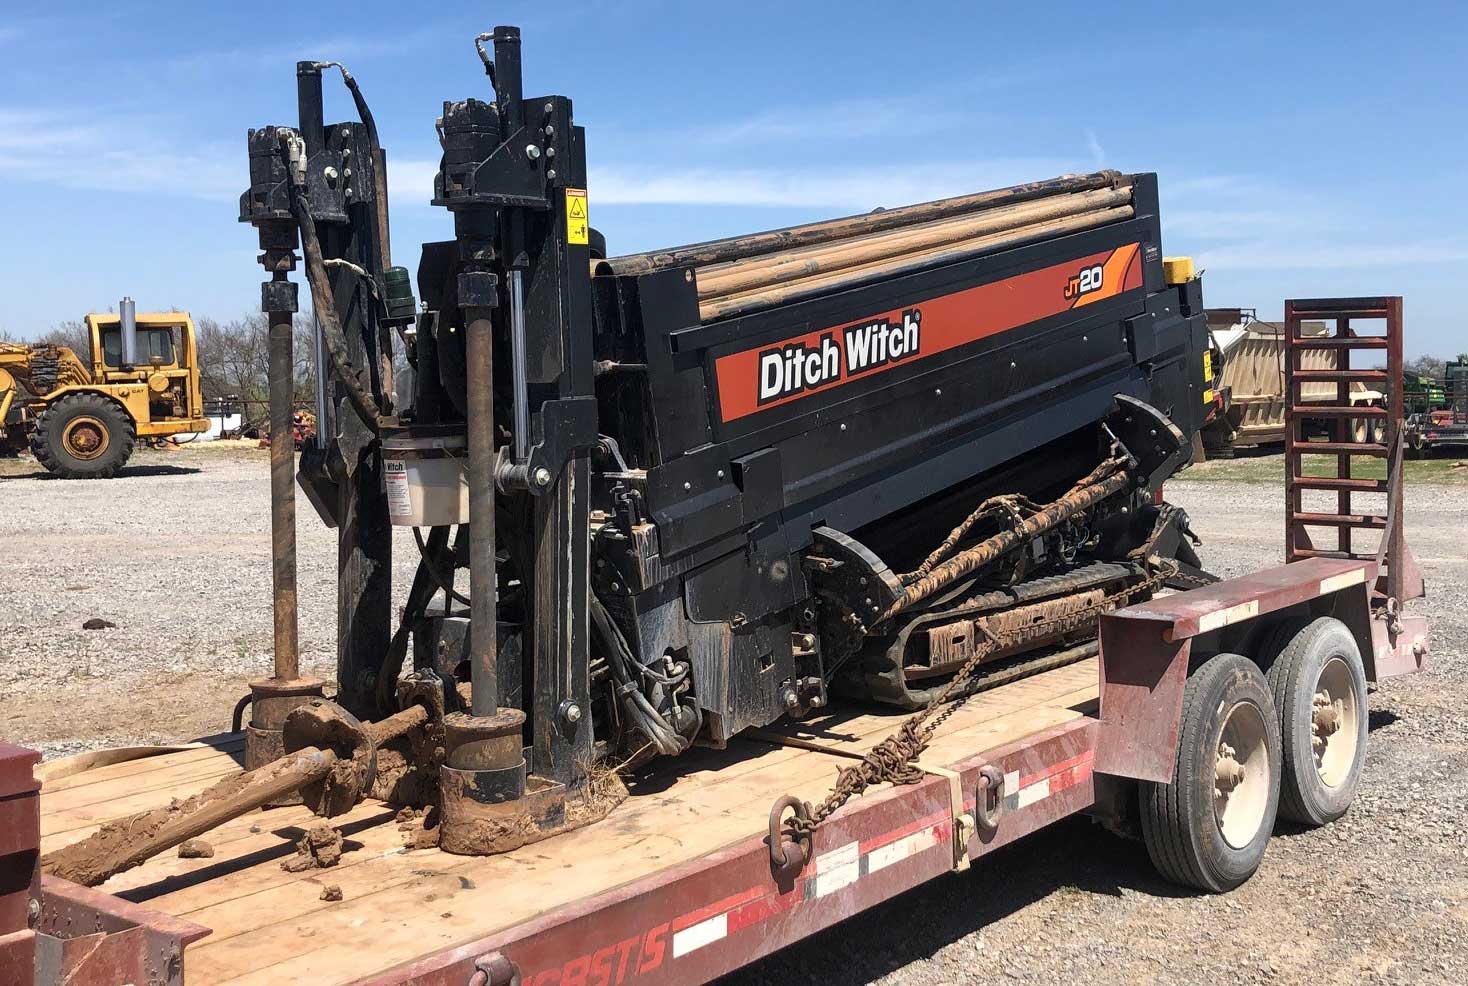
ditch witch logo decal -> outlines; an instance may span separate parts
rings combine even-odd
[[[722,356],[714,362],[722,420],[727,422],[871,375],[903,366],[1032,322],[1119,295],[1142,286],[1140,245],[1135,243],[939,297],[838,328],[822,330]]]
[[[764,405],[862,373],[920,353],[920,337],[921,309],[915,308],[903,311],[900,323],[895,323],[885,318],[841,329],[842,343],[837,344],[833,333],[822,333],[818,346],[810,347],[800,340],[760,352],[758,404]]]

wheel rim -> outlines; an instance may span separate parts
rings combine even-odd
[[[82,460],[93,460],[104,454],[110,443],[107,428],[99,419],[88,415],[75,417],[65,426],[62,437],[62,444],[67,453],[73,457]]]
[[[1330,788],[1339,787],[1350,779],[1354,767],[1359,741],[1357,725],[1360,706],[1354,678],[1347,663],[1342,658],[1332,657],[1322,667],[1313,690],[1311,730],[1312,751],[1317,771],[1323,783]]]
[[[1229,709],[1224,719],[1217,749],[1214,782],[1215,821],[1224,840],[1235,849],[1243,849],[1252,843],[1263,823],[1273,781],[1269,762],[1266,725],[1261,710],[1251,702],[1238,702]]]

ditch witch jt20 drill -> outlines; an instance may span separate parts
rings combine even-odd
[[[370,721],[420,705],[442,741],[432,746],[445,850],[484,853],[510,848],[567,826],[566,804],[602,761],[632,767],[840,701],[879,701],[914,711],[983,688],[984,677],[1088,657],[1098,614],[1165,582],[1200,578],[1184,514],[1161,501],[1161,483],[1184,464],[1210,396],[1200,282],[1185,261],[1162,261],[1155,175],[1107,172],[1062,178],[825,222],[616,258],[588,222],[587,139],[566,96],[523,96],[519,30],[503,26],[475,42],[490,83],[483,97],[445,103],[437,128],[444,149],[433,200],[453,218],[453,239],[424,245],[415,280],[389,261],[385,158],[362,91],[342,68],[361,120],[324,125],[321,76],[336,63],[299,63],[299,125],[250,131],[250,181],[240,216],[259,230],[279,415],[288,413],[293,271],[300,249],[319,327],[320,440],[301,457],[299,485],[339,538],[339,689],[332,713],[356,739],[340,755],[361,765]],[[296,746],[288,721],[320,705],[320,682],[302,678],[296,659],[292,450],[273,447],[277,673],[254,684],[249,759],[257,766]],[[389,551],[393,525],[412,525],[422,560],[393,628]],[[920,731],[888,750],[909,761],[921,751]],[[391,379],[396,346],[412,369]],[[467,567],[467,596],[453,576]]]

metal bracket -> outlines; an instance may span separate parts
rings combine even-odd
[[[954,872],[964,872],[971,866],[967,848],[969,840],[978,833],[974,817],[965,810],[961,773],[949,769],[917,762],[915,766],[927,773],[946,779],[953,825],[952,830],[952,860]]]
[[[535,495],[547,494],[568,460],[576,453],[594,447],[598,441],[598,420],[597,403],[595,397],[576,397],[551,400],[543,403],[540,410],[541,442],[531,447],[525,464],[513,464],[502,458],[496,469],[496,483],[502,491],[525,489]]]

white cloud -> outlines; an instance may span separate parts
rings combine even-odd
[[[698,167],[671,168],[664,164],[592,166],[589,181],[592,202],[601,205],[668,205],[867,209],[897,206],[1057,175],[1076,168],[1079,162],[1056,159],[1004,159],[974,162],[902,166],[880,166],[837,170]],[[428,202],[438,162],[406,160],[389,163],[389,179],[396,206]]]
[[[689,139],[714,146],[767,144],[772,142],[834,140],[926,134],[941,128],[954,126],[956,121],[950,106],[945,106],[942,113],[920,108],[925,100],[891,98],[838,101],[824,106],[776,109],[692,130]]]
[[[1378,268],[1457,263],[1468,259],[1468,243],[1370,243],[1357,245],[1257,241],[1199,250],[1197,258],[1199,266],[1208,270],[1304,270],[1362,268]]]
[[[353,61],[367,61],[378,57],[402,55],[442,41],[443,32],[424,25],[410,32],[393,34],[389,37],[337,36],[303,40],[289,39],[267,46],[244,45],[226,48],[196,49],[167,59],[167,64],[177,69],[190,70],[202,69],[216,74],[222,67],[260,69],[292,65],[301,60],[333,60],[346,62],[350,70]],[[471,48],[467,57],[474,57]]]
[[[1098,169],[1104,168],[1106,154],[1094,130],[1087,129],[1085,133],[1087,148],[1091,156],[1093,165]]]
[[[192,198],[225,200],[237,197],[248,182],[243,142],[237,148],[209,147],[188,150],[171,145],[156,122],[142,119],[74,118],[72,114],[0,108],[0,174],[15,180],[67,187],[119,192],[165,192]]]

